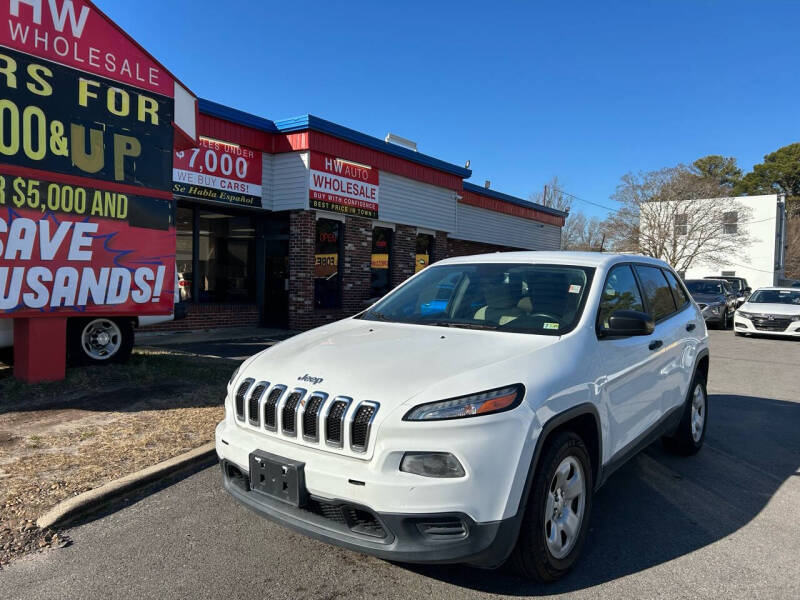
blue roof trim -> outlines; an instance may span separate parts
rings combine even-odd
[[[275,125],[280,131],[286,133],[308,129],[328,134],[341,139],[387,154],[394,156],[464,178],[471,177],[471,170],[441,160],[388,142],[309,114],[293,118],[275,121]]]
[[[274,122],[206,99],[198,99],[198,108],[201,113],[216,117],[259,130],[275,133],[289,133],[297,131],[310,130],[326,133],[338,138],[391,155],[461,177],[463,179],[471,176],[471,170],[405,148],[312,115],[304,115]]]
[[[536,210],[564,218],[568,216],[567,212],[562,211],[536,203],[532,202],[477,185],[464,181],[463,186],[464,190],[481,195],[510,203],[522,207]]]
[[[198,109],[201,113],[220,118],[249,127],[260,130],[275,133],[279,132],[273,121],[260,117],[205,99],[200,98],[198,101]]]

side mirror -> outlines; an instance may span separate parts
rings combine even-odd
[[[751,294],[752,290],[753,289],[749,287],[745,287],[747,288],[744,288],[744,293],[747,295]]]
[[[601,330],[602,335],[608,337],[613,336],[617,337],[638,336],[643,336],[652,334],[655,327],[654,319],[647,314],[638,311],[628,310],[619,310],[612,313],[609,319],[609,324],[607,328]]]

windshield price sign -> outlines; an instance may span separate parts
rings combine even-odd
[[[176,152],[173,163],[173,192],[178,195],[245,206],[262,207],[262,153],[234,144],[201,137],[198,147]]]

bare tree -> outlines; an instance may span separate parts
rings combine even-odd
[[[746,224],[751,218],[751,211],[735,198],[725,196],[730,192],[713,179],[696,177],[684,164],[651,172],[624,175],[612,198],[621,203],[623,207],[608,219],[608,229],[614,250],[632,251],[663,259],[679,271],[687,271],[695,262],[715,266],[722,264],[733,255],[745,259],[743,249],[752,242]]]
[[[529,196],[529,200],[565,212],[569,212],[572,206],[572,199],[561,190],[558,176],[553,176],[543,187],[541,191],[534,192]]]
[[[572,212],[568,217],[562,230],[562,249],[567,250],[599,251],[603,249],[605,238],[605,233],[604,222],[595,216],[590,218],[581,212]]]

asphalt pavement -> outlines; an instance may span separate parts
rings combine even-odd
[[[238,505],[221,490],[217,467],[208,468],[109,515],[66,531],[73,542],[70,547],[27,556],[0,572],[0,597],[12,599],[213,598],[332,599],[371,598],[481,598],[538,596],[580,598],[800,598],[800,391],[800,341],[735,338],[731,331],[713,331],[708,432],[704,448],[695,458],[674,457],[654,444],[612,476],[596,496],[587,543],[581,560],[567,579],[552,585],[536,585],[500,571],[486,571],[460,566],[411,566],[390,563],[317,542],[264,520]]]

